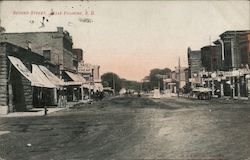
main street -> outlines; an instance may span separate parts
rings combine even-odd
[[[90,104],[80,104],[68,110],[61,111],[42,117],[38,117],[0,118],[0,151],[0,159],[15,160],[34,159],[34,160],[95,159],[171,159],[250,159],[250,106],[248,101],[226,101],[219,100],[203,101],[180,98],[152,99],[140,97],[117,97],[108,99]]]

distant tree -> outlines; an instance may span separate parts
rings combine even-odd
[[[146,92],[150,92],[148,91],[152,90],[151,84],[150,81],[150,76],[146,76],[142,79],[142,83],[141,81],[142,85],[141,83],[142,89],[145,93]]]
[[[126,79],[122,79],[122,88],[136,90],[140,90],[140,82],[127,80]]]
[[[168,68],[161,69],[155,68],[156,69],[152,69],[150,72],[149,77],[150,85],[146,87],[149,87],[150,91],[151,90],[154,88],[159,86],[160,83],[160,88],[162,91],[163,87],[163,78],[160,78],[159,74],[160,75],[164,76],[163,75],[167,77],[170,77],[171,74],[171,70]]]
[[[158,69],[153,69],[151,70],[149,75],[150,85],[151,91],[154,87],[158,87],[158,82],[159,80],[156,75],[158,75],[160,73],[160,69],[156,68]]]
[[[163,76],[170,77],[171,73],[171,70],[168,68],[160,69],[156,68],[151,70],[149,75],[144,77],[143,82],[132,81],[124,79],[121,79],[117,74],[110,72],[106,73],[101,76],[103,86],[106,87],[110,87],[113,89],[114,86],[115,86],[115,91],[118,92],[123,88],[128,89],[132,89],[137,91],[141,89],[141,86],[143,91],[149,91],[153,89],[155,88],[153,87],[158,87],[158,83],[160,83],[161,89],[163,89],[163,78],[160,78],[159,75]],[[113,81],[115,84],[115,85],[113,85]]]
[[[101,77],[103,86],[107,87],[111,87],[113,90],[115,87],[115,91],[118,92],[120,91],[121,87],[122,81],[118,75],[114,73],[110,72],[106,73],[104,73]]]
[[[109,87],[109,83],[107,81],[103,81],[102,83],[103,87]]]
[[[164,75],[166,75],[170,77],[171,73],[171,70],[168,68],[163,68],[165,69],[161,69],[159,74]]]

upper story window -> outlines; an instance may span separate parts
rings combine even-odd
[[[63,40],[63,47],[69,51],[72,51],[72,41],[64,37]]]
[[[43,50],[43,55],[45,59],[46,60],[51,61],[51,50]]]

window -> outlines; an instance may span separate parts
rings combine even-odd
[[[43,55],[45,59],[46,60],[51,61],[51,51],[49,50],[43,50]]]

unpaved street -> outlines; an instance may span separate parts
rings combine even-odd
[[[44,117],[0,118],[0,157],[7,160],[28,159],[40,160],[89,159],[165,159],[250,159],[250,106],[248,102],[228,101],[220,101],[216,100],[208,101],[200,101],[181,98],[161,99],[152,100],[154,99],[131,97],[118,97],[89,104],[84,104],[78,105],[71,109],[57,112]]]

